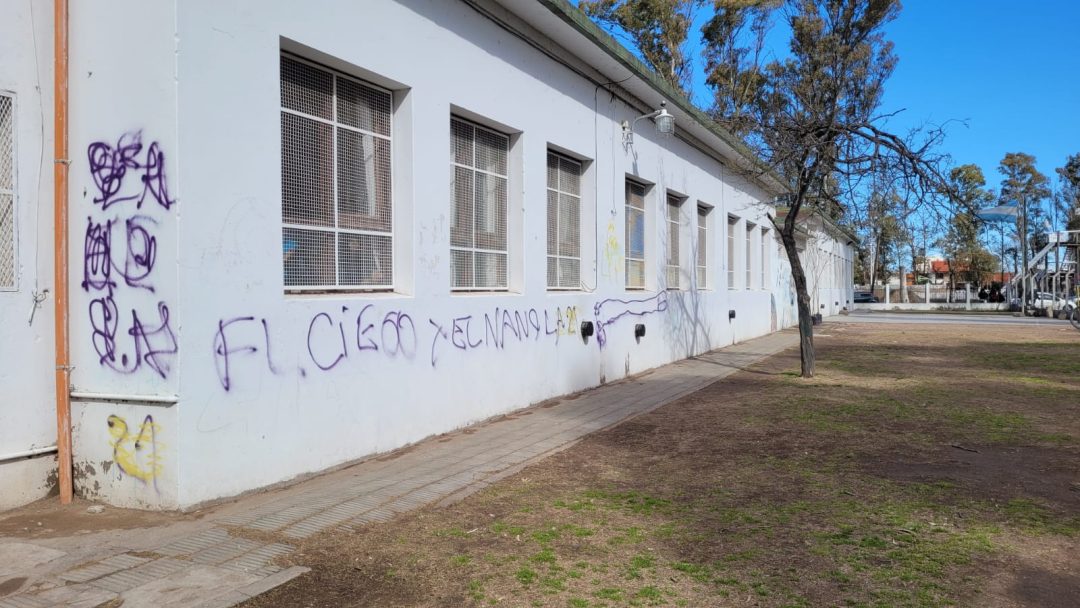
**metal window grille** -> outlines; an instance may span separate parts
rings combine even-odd
[[[707,207],[699,205],[697,209],[697,241],[696,264],[696,278],[698,289],[708,289],[707,256],[709,244],[707,232],[707,219],[709,211]]]
[[[284,283],[287,291],[393,288],[393,220],[391,176],[392,141],[391,124],[392,93],[296,57],[281,55],[282,242]]]
[[[454,171],[452,187],[451,257],[452,289],[457,290],[503,290],[508,288],[507,268],[508,262],[507,227],[509,137],[456,117],[451,117],[451,161]]]
[[[581,163],[549,151],[547,158],[547,283],[549,289],[580,289],[580,214],[581,202],[580,193]]]
[[[766,289],[769,284],[768,279],[768,249],[769,231],[762,227],[760,249],[761,254],[760,267],[760,283],[759,287],[762,289]]]
[[[727,239],[727,269],[728,289],[736,289],[735,278],[736,280],[735,259],[736,248],[735,245],[735,232],[737,228],[738,219],[733,216],[728,216]]]
[[[8,290],[16,287],[17,272],[16,259],[15,198],[14,97],[0,93],[0,289]]]
[[[625,243],[626,289],[644,289],[645,285],[645,187],[632,181],[627,181],[625,188]]]
[[[680,278],[680,209],[682,201],[678,197],[668,194],[667,201],[668,251],[667,260],[667,289],[680,289],[681,285]]]
[[[755,226],[747,221],[745,236],[745,289],[752,289],[752,237]]]

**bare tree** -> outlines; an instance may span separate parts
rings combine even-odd
[[[766,65],[759,72],[764,80],[754,101],[742,102],[750,126],[746,138],[762,158],[791,185],[782,222],[774,222],[788,258],[797,297],[802,376],[813,377],[815,366],[811,309],[806,276],[798,252],[796,233],[801,215],[816,210],[830,214],[833,209],[867,204],[872,183],[882,183],[905,194],[913,209],[940,201],[941,195],[951,190],[938,168],[943,159],[932,152],[944,133],[939,128],[900,136],[886,130],[885,123],[890,116],[879,113],[884,86],[898,61],[883,33],[883,26],[896,17],[900,9],[899,0],[788,0],[780,9],[791,30],[790,57]],[[723,82],[711,81],[717,97],[742,98],[743,90],[726,90]],[[723,10],[748,11],[746,3],[729,3]]]

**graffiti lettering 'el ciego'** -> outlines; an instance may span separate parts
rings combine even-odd
[[[82,289],[91,296],[87,308],[91,342],[101,365],[128,375],[144,368],[166,379],[178,349],[176,337],[170,322],[170,309],[165,301],[151,298],[149,302],[135,294],[156,294],[153,275],[157,259],[157,228],[176,201],[168,194],[164,154],[156,141],[144,147],[141,131],[121,135],[116,143],[96,142],[89,145],[87,152],[90,173],[96,190],[92,199],[93,212],[87,217],[84,245]]]
[[[292,355],[299,363],[295,372],[306,378],[308,370],[328,372],[350,361],[373,356],[410,361],[414,359],[421,343],[429,346],[429,364],[435,368],[442,356],[481,349],[504,349],[508,344],[539,340],[549,337],[557,342],[561,336],[577,334],[578,312],[575,306],[557,307],[552,310],[525,309],[519,310],[497,308],[484,314],[458,316],[450,319],[428,319],[427,325],[418,325],[408,313],[401,310],[379,311],[374,304],[368,304],[356,310],[343,305],[339,310],[317,312],[308,319],[304,329],[304,351]],[[271,324],[268,319],[247,315],[219,320],[212,341],[212,356],[219,381],[225,392],[233,389],[240,369],[263,368],[275,375],[285,373],[272,344]],[[430,338],[420,334],[430,330]]]

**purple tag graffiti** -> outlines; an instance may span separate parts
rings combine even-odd
[[[83,275],[81,286],[84,291],[95,296],[89,301],[87,313],[91,329],[91,341],[102,365],[120,373],[131,374],[145,366],[161,378],[167,377],[178,346],[167,303],[160,300],[153,304],[158,317],[147,324],[144,320],[150,315],[143,314],[141,319],[137,308],[120,305],[127,288],[156,292],[151,277],[156,263],[157,240],[154,234],[160,222],[150,215],[151,209],[134,214],[121,206],[104,217],[88,216],[84,242]],[[101,205],[93,213],[105,216],[106,210],[119,203],[134,201],[136,211],[148,197],[158,204],[157,210],[168,210],[177,202],[168,195],[163,155],[156,141],[144,150],[141,131],[122,135],[115,146],[102,142],[90,143],[87,153],[91,175],[97,191],[92,200],[94,205]],[[125,350],[118,347],[117,336],[122,320],[121,308],[131,313],[124,317],[129,344]],[[121,233],[114,239],[114,230]]]
[[[596,335],[598,347],[603,348],[607,341],[606,328],[626,316],[642,317],[653,313],[666,311],[668,306],[668,294],[664,290],[649,298],[627,300],[615,299],[607,299],[597,302],[594,306],[594,312],[596,323]]]
[[[151,143],[144,156],[140,158],[143,148],[141,130],[122,135],[114,146],[104,142],[95,142],[89,145],[87,152],[90,172],[99,193],[93,199],[94,204],[101,204],[103,210],[117,203],[134,200],[138,209],[149,196],[167,211],[176,202],[168,194],[165,171],[165,160],[157,142]],[[142,188],[123,196],[124,182],[129,171],[137,175]]]

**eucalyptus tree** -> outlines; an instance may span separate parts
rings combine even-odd
[[[1003,177],[999,192],[999,199],[1002,204],[1015,204],[1019,210],[1017,214],[1017,234],[1020,235],[1021,275],[1027,277],[1029,255],[1033,254],[1036,246],[1036,234],[1039,229],[1039,223],[1030,221],[1041,216],[1042,202],[1050,197],[1049,179],[1035,167],[1036,157],[1025,153],[1006,153],[999,166],[999,172]],[[1029,300],[1032,292],[1025,278],[1022,290],[1025,303]]]
[[[596,21],[627,35],[644,60],[665,80],[676,89],[687,92],[692,65],[687,49],[688,35],[695,9],[701,6],[705,0],[581,0],[578,7]]]

